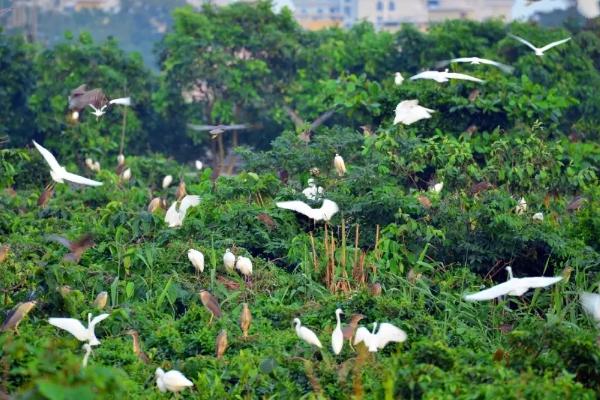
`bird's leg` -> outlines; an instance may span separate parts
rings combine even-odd
[[[209,322],[209,326],[211,324],[214,317],[214,314],[211,313],[211,316]]]
[[[352,351],[356,352],[356,351],[352,344],[352,340],[349,340],[349,345],[352,350]]]

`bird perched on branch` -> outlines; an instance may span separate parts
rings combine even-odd
[[[346,168],[345,163],[343,159],[340,155],[336,153],[334,159],[334,166],[337,172],[338,176],[343,176],[346,172]]]
[[[242,311],[240,317],[240,325],[243,335],[243,339],[247,339],[248,337],[248,332],[251,324],[252,318],[252,316],[249,307],[247,303],[243,303]]]
[[[313,331],[308,328],[301,326],[301,322],[299,318],[294,318],[293,322],[295,326],[295,330],[299,338],[311,345],[317,346],[318,348],[322,348],[321,342],[319,340],[317,336]]]
[[[220,360],[223,356],[227,348],[228,344],[227,335],[227,331],[223,329],[224,330],[221,330],[216,339],[216,358]]]
[[[209,325],[212,321],[213,317],[219,318],[223,315],[218,301],[212,294],[205,290],[201,290],[199,294],[202,303],[205,307],[211,314],[211,319],[210,317]]]
[[[365,318],[365,316],[361,314],[354,314],[350,317],[350,321],[349,324],[342,328],[342,332],[344,340],[348,340],[350,342],[350,346],[352,346],[352,340],[354,336],[358,326],[358,324],[361,320]]]
[[[343,312],[339,307],[335,312],[336,319],[337,325],[332,333],[332,337],[331,341],[332,345],[332,349],[335,355],[339,354],[343,348],[344,338],[343,332],[341,327],[340,314],[343,314]]]
[[[95,245],[92,236],[89,234],[85,234],[78,239],[74,241],[70,241],[64,237],[54,234],[45,236],[47,240],[56,242],[68,248],[71,251],[63,257],[63,260],[72,262],[77,263],[79,262],[84,252]]]
[[[229,248],[227,248],[226,251],[223,256],[223,261],[225,269],[229,272],[233,272],[235,267],[236,258]]]
[[[104,309],[107,303],[108,299],[108,293],[105,291],[101,291],[97,296],[93,303],[93,306],[99,310],[100,310]]]
[[[14,329],[17,335],[19,334],[18,327],[21,322],[25,317],[34,307],[38,303],[34,300],[31,301],[23,302],[16,305],[8,314],[4,322],[0,327],[0,332],[3,332]]]

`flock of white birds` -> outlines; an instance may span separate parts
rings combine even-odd
[[[563,277],[538,277],[514,278],[511,267],[507,267],[509,280],[479,292],[463,296],[468,301],[478,301],[495,299],[504,296],[521,296],[531,289],[547,287],[560,281]],[[297,212],[317,222],[323,220],[326,224],[340,209],[334,201],[323,198],[325,190],[310,179],[307,188],[302,191],[305,198],[312,202],[323,200],[320,208],[314,208],[301,200],[277,202],[277,207]],[[380,323],[374,322],[372,332],[363,326],[356,329],[352,343],[356,345],[362,342],[370,352],[377,352],[391,342],[404,342],[408,337],[403,330],[389,323]],[[82,366],[86,366],[93,346],[98,346],[100,342],[95,335],[95,326],[110,315],[105,313],[92,318],[92,314],[88,314],[88,327],[84,326],[79,320],[71,318],[49,318],[49,323],[72,334],[76,339],[84,343],[85,353]],[[33,140],[34,145],[49,165],[52,180],[57,183],[71,182],[78,185],[99,186],[103,183],[66,171],[49,151]],[[394,122],[409,125],[420,120],[430,118],[434,110],[420,106],[417,100],[404,100],[397,105]],[[165,213],[165,221],[171,229],[181,226],[189,208],[200,205],[200,197],[186,194],[172,203]],[[181,372],[174,370],[166,372],[157,367],[155,374],[156,384],[160,391],[177,392],[193,385]],[[248,281],[251,277],[253,268],[251,258],[236,256],[228,248],[223,256],[223,265],[227,271],[232,272],[237,269]],[[425,71],[411,77],[410,80],[431,79],[440,82],[446,82],[450,79],[458,79],[481,83],[485,81],[465,74],[453,73],[446,71]],[[584,310],[588,313],[600,324],[600,294],[582,293],[581,300]],[[302,325],[299,318],[295,318],[293,322],[296,335],[306,343],[322,349],[322,344],[314,331]],[[335,355],[341,354],[344,342],[340,316],[344,312],[340,309],[335,310],[336,326],[331,336],[331,347]],[[442,66],[456,62],[496,66],[506,72],[512,72],[512,67],[490,60],[472,57],[468,58],[458,58],[442,62]],[[197,274],[204,272],[204,256],[199,250],[189,249],[187,255]],[[522,38],[510,35],[531,48],[537,56],[543,56],[544,52],[570,40],[570,37],[538,48]],[[98,109],[91,105],[95,117],[101,117],[106,111],[106,107],[112,104],[131,105],[130,98],[112,100],[106,105]],[[332,161],[339,178],[346,174],[346,166],[342,157],[337,153]],[[515,210],[516,214],[523,214],[527,209],[526,199],[521,198]],[[131,169],[126,169],[120,172],[121,180],[126,181],[131,178]],[[90,159],[85,162],[91,170],[100,170],[99,164]],[[163,178],[162,187],[167,189],[173,180],[171,174]],[[433,192],[440,193],[443,188],[443,182],[438,182],[429,189]],[[400,73],[395,74],[395,84],[400,85],[404,80]],[[124,157],[121,153],[118,158],[118,165],[124,167]],[[543,221],[543,215],[537,212],[532,219]],[[27,302],[27,310],[22,310],[26,314],[36,302]],[[196,160],[196,169],[202,169],[202,163]],[[106,292],[104,292],[104,305],[106,301]]]

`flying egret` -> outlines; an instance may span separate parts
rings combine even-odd
[[[303,190],[302,192],[307,199],[312,200],[316,200],[320,197],[322,197],[324,191],[322,187],[315,184],[315,182],[314,178],[309,178],[308,181],[308,187]]]
[[[403,83],[404,79],[400,72],[396,72],[394,75],[394,81],[395,85],[401,85]]]
[[[106,113],[105,109],[106,111],[107,106],[105,105],[99,108],[96,108],[93,104],[89,104],[87,105],[93,109],[94,110],[90,112],[96,117],[96,121],[97,120]]]
[[[555,284],[564,278],[562,276],[552,277],[538,277],[516,278],[513,275],[511,267],[506,267],[509,277],[509,279],[505,282],[479,292],[463,296],[466,301],[478,301],[494,299],[495,298],[506,295],[515,296],[521,296],[526,293],[529,289],[546,287]]]
[[[36,300],[18,303],[8,314],[6,319],[0,327],[0,332],[3,332],[14,329],[16,334],[19,335],[18,327],[21,322],[24,318],[33,308],[37,304]]]
[[[155,374],[157,387],[162,393],[169,391],[175,393],[183,390],[188,387],[192,387],[193,383],[189,380],[180,372],[176,370],[171,370],[165,373],[161,368],[157,368]]]
[[[149,364],[151,360],[150,359],[143,351],[141,348],[141,342],[139,337],[139,333],[135,330],[131,329],[126,332],[126,333],[132,337],[133,341],[133,349],[134,353],[142,363],[147,364]]]
[[[411,77],[410,76],[410,80],[425,79],[435,80],[435,81],[440,83],[447,82],[451,79],[466,80],[481,83],[485,82],[478,78],[473,77],[469,75],[460,73],[454,73],[448,72],[448,68],[444,71],[425,71]]]
[[[162,188],[164,189],[168,188],[171,184],[173,180],[173,176],[171,175],[167,175],[163,178],[162,183]]]
[[[178,201],[173,202],[167,211],[165,215],[165,222],[169,224],[167,225],[172,228],[181,226],[187,212],[188,208],[196,206],[200,203],[200,197],[195,195],[186,195],[179,203],[179,208],[177,208]]]
[[[473,65],[478,65],[482,64],[491,65],[497,67],[503,71],[503,72],[510,73],[515,69],[512,67],[492,60],[476,57],[461,57],[443,61],[437,64],[437,67],[442,67],[451,63],[469,63]]]
[[[322,348],[321,342],[319,340],[316,334],[311,330],[303,326],[301,326],[301,322],[299,318],[294,318],[293,322],[295,326],[295,330],[299,338],[311,345],[317,346],[318,348]]]
[[[190,261],[194,267],[196,271],[197,276],[198,275],[203,272],[204,268],[204,255],[200,251],[193,249],[189,249],[187,254]]]
[[[235,266],[236,260],[236,259],[235,255],[231,252],[229,248],[227,248],[226,251],[223,256],[223,261],[225,269],[229,272],[233,272]]]
[[[344,338],[343,332],[341,327],[340,314],[343,314],[343,312],[339,307],[335,312],[337,323],[336,327],[333,331],[331,341],[332,345],[332,349],[335,355],[339,354],[343,348]]]
[[[361,320],[365,318],[365,316],[361,314],[353,314],[350,319],[350,320],[349,324],[342,328],[343,338],[344,340],[348,340],[351,347],[352,347],[352,340],[354,336],[358,326],[358,324]]]
[[[527,210],[527,203],[524,197],[521,197],[516,207],[515,208],[515,212],[517,215],[521,215],[525,213]]]
[[[104,309],[107,303],[108,297],[108,293],[105,291],[101,291],[97,296],[93,303],[93,306],[99,310],[100,310]]]
[[[77,184],[93,186],[101,186],[103,183],[86,178],[66,171],[64,167],[60,166],[56,159],[52,154],[52,153],[40,145],[33,139],[33,143],[37,149],[46,161],[51,169],[50,174],[53,180],[58,183],[64,183],[64,181],[69,181]]]
[[[252,267],[252,262],[249,257],[238,256],[235,264],[235,268],[244,276],[247,282],[252,274],[253,266]]]
[[[199,294],[202,303],[205,307],[211,314],[211,319],[210,317],[209,325],[212,321],[213,317],[219,318],[223,315],[218,301],[212,294],[205,290],[201,290]]]
[[[96,338],[94,330],[96,324],[107,318],[111,314],[100,314],[92,319],[92,314],[88,312],[88,326],[86,329],[79,320],[71,318],[49,318],[48,322],[52,325],[67,331],[80,341],[84,342],[88,342],[90,346],[96,346],[100,344],[100,341]]]
[[[544,218],[544,216],[542,212],[536,212],[532,217],[533,220],[539,222],[543,222]]]
[[[81,347],[86,351],[84,355],[84,357],[82,361],[82,367],[86,368],[88,361],[89,357],[92,351],[92,346],[88,343],[83,343],[85,344]]]
[[[336,153],[334,159],[334,166],[337,172],[338,176],[343,176],[346,172],[346,167],[343,159],[340,155]]]
[[[401,329],[389,323],[381,323],[376,334],[377,322],[374,322],[372,332],[369,332],[367,328],[361,327],[357,329],[354,341],[354,346],[361,342],[368,348],[369,352],[376,352],[381,349],[382,349],[390,342],[403,342],[407,340],[407,334]]]
[[[219,332],[219,333],[216,339],[216,358],[220,360],[223,356],[228,346],[227,333],[228,332],[224,329]]]
[[[567,42],[572,39],[571,38],[571,37],[557,41],[551,43],[543,47],[539,48],[536,47],[528,41],[518,36],[511,34],[509,34],[509,36],[517,40],[531,48],[533,50],[534,50],[536,56],[543,56],[546,51],[554,47]]]
[[[76,240],[74,241],[70,241],[64,237],[54,234],[46,235],[46,239],[60,244],[64,246],[70,250],[63,258],[63,260],[72,262],[77,263],[79,262],[84,252],[95,245],[92,236],[89,234],[85,234]]]
[[[600,295],[594,293],[584,292],[580,294],[580,301],[585,312],[591,316],[600,328]]]
[[[431,118],[431,113],[435,112],[435,111],[418,105],[418,100],[406,100],[399,103],[396,108],[395,111],[394,125],[401,123],[408,125],[423,119],[427,119]]]
[[[243,303],[242,311],[240,317],[240,325],[243,335],[243,339],[247,339],[248,337],[248,332],[251,324],[252,318],[252,316],[249,307],[247,303]]]
[[[321,207],[316,209],[311,208],[309,205],[301,201],[294,201],[278,202],[276,203],[277,207],[281,208],[295,211],[304,215],[316,221],[324,220],[325,221],[329,221],[339,210],[338,205],[334,202],[328,199],[324,199]]]

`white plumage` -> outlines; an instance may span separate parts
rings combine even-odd
[[[204,269],[204,257],[203,253],[197,250],[193,249],[189,249],[187,254],[190,261],[194,267],[197,273],[202,273]]]
[[[250,258],[242,256],[238,256],[235,264],[235,268],[247,278],[251,276],[253,268],[251,259]]]
[[[127,180],[131,179],[132,173],[130,168],[127,168],[126,170],[122,172],[121,177],[123,181],[129,181]]]
[[[443,182],[440,182],[435,184],[429,188],[430,191],[435,193],[439,193],[442,191],[444,184]]]
[[[395,114],[394,125],[401,123],[408,125],[423,119],[427,119],[431,118],[431,113],[436,111],[418,105],[418,100],[405,100],[398,104],[395,110]]]
[[[334,166],[337,172],[338,176],[343,176],[346,172],[346,168],[345,163],[343,159],[337,152],[334,158]]]
[[[444,71],[425,71],[411,77],[410,76],[410,80],[425,79],[435,80],[435,81],[440,83],[447,82],[451,79],[466,80],[481,83],[485,82],[484,81],[466,74],[448,72],[448,68]]]
[[[203,163],[201,161],[197,160],[195,162],[195,167],[197,170],[201,170],[203,167]]]
[[[157,368],[155,373],[156,381],[158,389],[162,392],[170,391],[171,392],[178,392],[183,390],[187,387],[192,387],[194,383],[189,380],[180,372],[176,370],[171,370],[165,373],[161,368]]]
[[[86,328],[79,320],[71,318],[51,318],[47,321],[52,325],[64,330],[70,333],[80,341],[84,342],[88,342],[90,346],[96,346],[100,344],[100,341],[96,338],[94,330],[96,324],[107,318],[110,314],[101,314],[92,319],[92,314],[88,312],[88,327]]]
[[[303,326],[301,326],[301,322],[299,318],[294,319],[295,330],[299,338],[311,345],[317,346],[318,348],[322,348],[321,342],[319,340],[316,334],[311,330]]]
[[[224,252],[223,261],[226,270],[230,272],[232,272],[234,269],[236,261],[236,259],[235,255],[231,252],[229,248],[227,248],[225,254]]]
[[[531,48],[533,50],[537,56],[543,56],[546,51],[554,47],[567,42],[572,39],[571,38],[571,37],[557,41],[551,43],[541,48],[538,48],[528,41],[518,36],[511,34],[509,34],[509,36],[517,40]]]
[[[506,268],[509,274],[509,280],[503,283],[494,286],[485,290],[472,294],[464,296],[465,300],[470,301],[490,300],[504,295],[521,296],[527,292],[530,288],[540,288],[552,285],[563,279],[562,277],[540,277],[514,278],[512,274],[512,270],[511,266]]]
[[[542,212],[536,212],[532,217],[533,220],[536,221],[543,222],[544,218],[544,216]]]
[[[177,227],[182,225],[184,219],[187,212],[188,208],[196,206],[200,203],[200,197],[196,195],[186,195],[180,202],[178,209],[177,207],[178,201],[173,202],[167,211],[165,215],[165,221],[169,227]]]
[[[119,154],[117,158],[118,164],[119,166],[124,164],[125,162],[125,156],[123,154]]]
[[[403,83],[404,79],[400,72],[396,72],[395,74],[394,81],[395,85],[401,85]]]
[[[407,335],[404,331],[389,323],[382,323],[379,325],[379,329],[376,334],[377,323],[373,323],[373,332],[369,332],[366,328],[362,327],[358,328],[355,335],[354,342],[355,346],[362,341],[370,352],[376,352],[381,349],[382,349],[390,342],[403,342],[407,340]]]
[[[121,105],[126,106],[131,106],[131,99],[130,97],[126,97],[124,98],[120,98],[114,99],[109,101],[109,104]]]
[[[338,308],[335,312],[337,323],[336,327],[333,332],[331,341],[332,343],[332,349],[334,354],[338,355],[342,350],[344,341],[343,334],[341,327],[340,315],[344,312]]]
[[[324,191],[322,187],[316,185],[314,180],[315,179],[312,178],[308,179],[308,187],[303,190],[302,192],[307,199],[312,200],[316,200],[321,197],[322,197]]]
[[[59,165],[55,157],[46,149],[40,145],[34,140],[33,142],[35,146],[40,153],[49,165],[50,169],[50,174],[53,180],[58,183],[64,183],[64,181],[69,181],[77,184],[93,186],[100,186],[104,183],[96,181],[71,173],[67,172],[65,168]]]
[[[338,205],[334,202],[325,198],[321,207],[317,209],[313,209],[307,204],[301,201],[294,201],[278,202],[276,203],[277,207],[281,208],[295,211],[304,215],[316,221],[324,220],[329,221],[333,216],[333,215],[339,211]]]
[[[515,212],[517,215],[521,215],[525,213],[527,210],[527,203],[523,196],[521,197],[516,207],[515,208]]]
[[[492,60],[475,57],[463,57],[459,58],[455,58],[448,61],[445,61],[437,65],[442,66],[449,63],[469,63],[475,65],[483,64],[495,66],[503,71],[508,73],[512,72],[514,68],[510,66]]]
[[[600,327],[600,295],[594,293],[584,292],[580,294],[580,301],[585,312],[589,314]]]
[[[164,189],[168,188],[171,184],[173,180],[173,176],[171,175],[167,175],[163,178],[162,183],[162,188]]]

